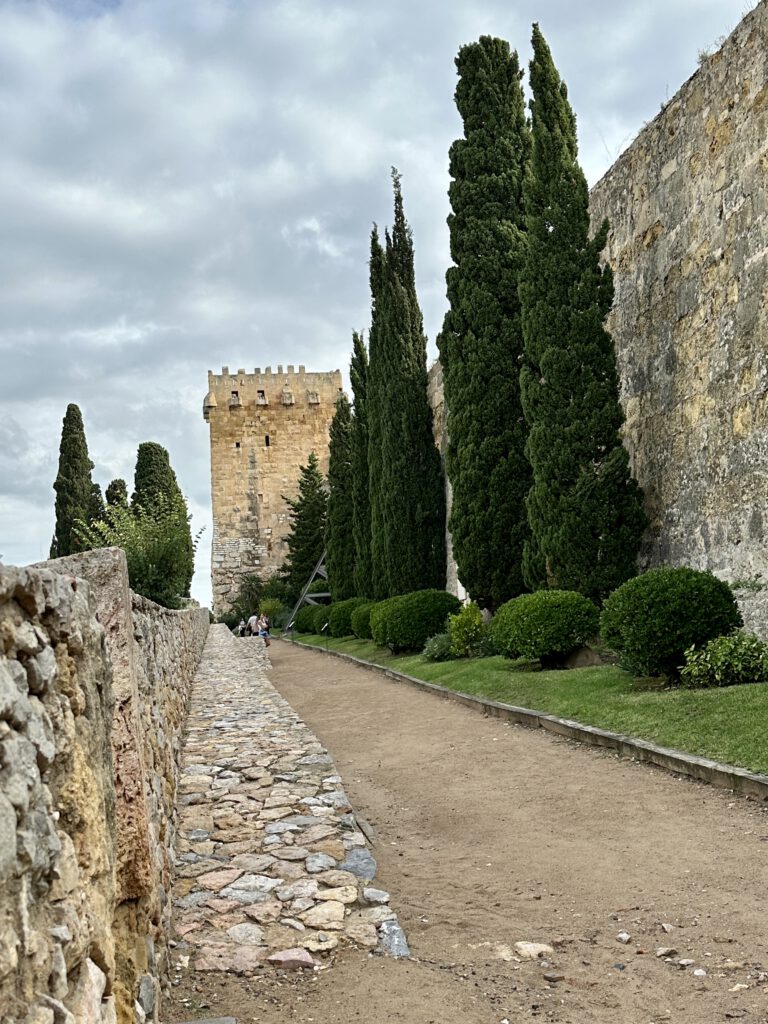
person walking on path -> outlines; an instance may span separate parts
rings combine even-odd
[[[247,623],[246,630],[246,635],[255,636],[258,632],[258,619],[255,611],[249,618]]]
[[[266,648],[270,646],[269,625],[269,619],[263,612],[258,619],[257,628],[258,636],[264,639]]]

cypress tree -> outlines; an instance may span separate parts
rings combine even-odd
[[[619,402],[615,350],[604,323],[614,298],[611,268],[599,264],[608,229],[607,221],[590,240],[587,183],[577,160],[576,120],[539,25],[534,25],[531,66],[532,156],[524,186],[528,254],[520,278],[524,348],[521,389],[524,412],[529,425],[527,451],[534,479],[526,502],[532,534],[524,555],[525,578],[532,588],[544,586],[577,590],[598,601],[635,573],[640,538],[646,523],[640,490],[629,469],[628,457],[619,436],[624,416]]]
[[[182,537],[183,564],[180,569],[184,582],[182,594],[188,597],[194,570],[194,546],[192,538],[187,505],[178,483],[176,475],[171,466],[168,451],[156,442],[146,442],[139,445],[134,475],[134,490],[131,500],[131,507],[135,512],[140,508],[150,515],[158,497],[162,496],[171,505],[177,509],[179,518],[179,530]]]
[[[371,294],[371,323],[369,333],[369,358],[366,393],[367,406],[368,446],[367,454],[368,468],[370,524],[370,570],[371,574],[369,595],[379,600],[390,596],[388,578],[387,536],[383,524],[384,496],[384,469],[382,444],[386,429],[384,405],[388,390],[387,369],[385,363],[386,352],[381,345],[383,304],[382,294],[385,275],[385,257],[375,224],[370,235],[369,277]]]
[[[353,530],[352,421],[350,403],[344,394],[337,399],[333,420],[330,427],[327,513],[326,522],[326,564],[333,601],[339,601],[355,596],[354,568],[355,564],[355,544]]]
[[[445,587],[445,494],[440,457],[434,443],[431,411],[427,397],[426,340],[415,288],[414,257],[411,230],[405,218],[399,176],[393,168],[394,216],[392,234],[386,233],[383,251],[375,231],[372,238],[371,277],[373,306],[369,372],[369,456],[371,515],[371,550],[375,596],[389,596],[426,588]]]
[[[350,365],[350,379],[354,402],[351,436],[352,496],[352,529],[354,544],[354,579],[355,595],[364,597],[372,594],[371,545],[371,516],[369,486],[367,384],[368,376],[368,356],[362,335],[353,332],[353,352]]]
[[[120,505],[126,507],[128,506],[128,495],[126,482],[121,478],[114,478],[107,487],[105,493],[106,504],[110,506]]]
[[[446,464],[454,495],[449,524],[460,579],[473,599],[483,606],[495,607],[526,590],[522,570],[523,544],[528,534],[525,498],[532,482],[525,450],[527,431],[520,400],[520,363],[523,345],[517,282],[524,255],[523,181],[530,148],[518,57],[504,40],[484,36],[460,49],[456,62],[459,78],[454,99],[464,124],[464,138],[454,142],[450,151],[450,197],[452,212],[448,219],[453,265],[446,274],[449,308],[438,343],[443,371],[449,443]]]
[[[306,466],[300,467],[297,498],[293,499],[283,496],[289,508],[290,530],[286,538],[288,553],[281,572],[287,581],[292,593],[298,596],[309,578],[324,550],[327,508],[327,491],[316,454],[311,452]]]
[[[88,524],[98,517],[98,508],[95,499],[94,484],[91,477],[93,464],[89,457],[81,412],[77,405],[69,403],[63,420],[58,471],[53,487],[56,493],[55,506],[56,524],[49,557],[55,558],[74,553],[82,549],[77,533],[77,522]]]

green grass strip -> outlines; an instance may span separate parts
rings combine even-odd
[[[706,690],[662,689],[656,680],[638,680],[614,665],[558,671],[541,671],[532,666],[498,657],[433,663],[418,655],[394,655],[368,641],[302,635],[296,638],[305,644],[335,650],[456,691],[551,714],[762,773],[768,774],[768,685],[748,685]]]

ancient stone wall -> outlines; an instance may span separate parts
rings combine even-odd
[[[305,465],[312,450],[318,455],[322,471],[327,473],[329,429],[336,401],[342,391],[341,372],[307,373],[304,367],[278,366],[274,373],[270,367],[247,374],[243,368],[232,374],[226,366],[219,375],[208,372],[208,389],[203,412],[210,429],[213,524],[212,555],[213,608],[216,615],[228,610],[237,593],[242,576],[254,574],[267,579],[282,563],[287,553],[285,540],[289,527],[289,509],[282,496],[295,497],[301,464]]]
[[[591,192],[591,217],[596,228],[606,216],[611,224],[605,256],[614,270],[615,300],[608,324],[615,342],[626,423],[625,439],[634,472],[644,490],[650,523],[643,542],[640,565],[679,564],[710,570],[732,582],[768,580],[768,358],[768,10],[768,0],[763,0],[642,132]],[[768,605],[754,588],[736,590],[750,626],[768,636]],[[431,370],[431,394],[438,444],[444,445],[445,417],[439,367]]]
[[[129,1024],[159,1019],[160,982],[166,975],[173,813],[183,723],[190,686],[208,628],[208,610],[169,611],[130,593],[124,554],[107,548],[25,569],[0,569],[0,1019],[29,1024]]]
[[[626,420],[625,439],[638,480],[644,489],[650,522],[642,555],[643,564],[672,563],[709,569],[732,581],[768,573],[765,510],[768,500],[768,216],[768,2],[748,14],[718,52],[708,58],[591,191],[591,215],[596,226],[607,216],[611,226],[605,256],[615,271],[615,301],[608,325],[615,339]]]

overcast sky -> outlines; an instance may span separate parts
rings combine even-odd
[[[453,102],[456,51],[483,33],[504,37],[529,61],[531,21],[541,23],[577,114],[582,165],[594,183],[696,68],[699,51],[714,49],[751,5],[743,0],[453,0],[123,0],[0,0],[0,374],[3,408],[0,424],[0,559],[19,565],[47,557],[54,523],[53,503],[61,423],[68,402],[80,404],[98,483],[123,475],[131,483],[137,445],[151,439],[166,446],[194,516],[193,528],[205,527],[192,594],[209,601],[210,512],[208,435],[201,413],[208,369],[305,363],[312,370],[347,369],[351,331],[368,326],[367,249],[371,222],[390,222],[390,165],[402,171],[406,212],[415,236],[417,281],[432,355],[445,307],[444,275],[448,262],[447,148],[462,129]]]

